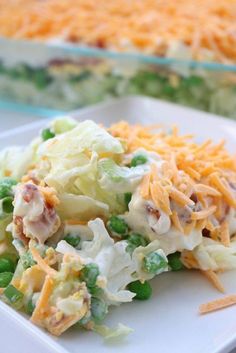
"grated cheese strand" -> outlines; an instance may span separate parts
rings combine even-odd
[[[199,313],[201,314],[205,314],[210,312],[219,310],[236,304],[236,295],[229,295],[222,298],[214,300],[210,302],[203,304],[200,305],[199,309]]]
[[[203,271],[203,270],[201,271],[204,275],[216,289],[222,293],[225,293],[225,291],[224,287],[221,282],[219,278],[215,272],[211,270],[207,270]]]

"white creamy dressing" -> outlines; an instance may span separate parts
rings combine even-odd
[[[149,205],[154,208],[155,208],[154,204],[150,201],[144,200],[140,195],[138,189],[133,195],[131,201],[129,205],[129,211],[124,217],[126,221],[132,230],[139,233],[144,234],[152,241],[156,239],[160,241],[160,248],[162,248],[167,255],[176,251],[181,251],[185,249],[191,250],[201,243],[202,239],[201,231],[195,229],[187,236],[178,231],[175,227],[171,226],[171,222],[170,217],[161,210],[158,210],[160,215],[159,219],[153,215],[147,212],[146,208],[148,204]]]
[[[201,243],[202,239],[202,232],[195,229],[187,236],[181,233],[181,232],[171,225],[170,217],[160,209],[157,210],[155,204],[150,200],[146,200],[141,197],[139,189],[133,194],[130,204],[129,202],[129,212],[125,214],[124,219],[132,230],[141,234],[145,234],[149,239],[150,241],[159,240],[160,244],[160,248],[162,248],[167,255],[176,251],[181,251],[185,249],[191,250]],[[157,166],[157,172],[161,178],[162,174],[161,168],[164,162],[159,155],[153,152],[148,152],[144,149],[140,149],[134,153],[138,154],[142,153],[148,156],[149,161]],[[151,208],[155,212],[150,212]],[[236,221],[235,226],[236,228]]]

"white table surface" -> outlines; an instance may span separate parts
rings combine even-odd
[[[27,115],[15,113],[11,113],[7,111],[0,111],[0,132],[2,132],[9,129],[15,128],[18,126],[32,122],[33,122],[39,119],[39,117],[32,115]],[[29,349],[33,348],[34,347],[29,347],[27,342],[26,341],[25,353],[29,353]],[[0,319],[0,333],[1,331],[1,326],[3,325]],[[234,349],[234,350],[229,353],[236,353],[236,349]]]

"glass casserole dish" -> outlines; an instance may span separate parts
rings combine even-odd
[[[18,40],[0,38],[0,102],[19,103],[30,107],[47,108],[65,111],[89,105],[113,97],[117,97],[135,94],[141,94],[193,107],[202,110],[226,116],[232,118],[236,118],[236,102],[235,98],[236,86],[236,65],[229,65],[212,62],[202,62],[164,57],[160,57],[135,53],[119,53],[103,49],[77,46],[72,44],[43,43],[26,40]]]

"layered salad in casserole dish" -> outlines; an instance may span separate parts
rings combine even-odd
[[[218,273],[236,268],[236,159],[226,151],[223,141],[215,145],[210,139],[198,145],[190,135],[180,135],[176,127],[166,131],[155,126],[130,125],[123,120],[107,129],[89,120],[78,122],[70,118],[63,118],[51,122],[27,147],[8,147],[0,152],[0,297],[5,303],[30,316],[31,321],[58,336],[73,326],[94,331],[108,338],[125,335],[131,331],[123,322],[112,328],[104,324],[104,320],[112,307],[137,299],[144,300],[151,298],[152,290],[149,281],[165,272],[196,269],[200,271],[220,292],[225,292]],[[202,304],[199,309],[202,314],[236,303],[236,295],[229,295],[208,303]]]
[[[1,37],[0,70],[0,95],[2,99],[39,106],[65,110],[87,105],[110,97],[131,94],[143,94],[183,104],[230,117],[235,117],[236,56],[235,45],[235,16],[236,6],[233,0],[206,1],[182,0],[177,2],[173,0],[163,1],[126,1],[122,0],[100,1],[98,6],[95,0],[79,0],[73,1],[47,0],[43,1],[29,0],[2,1],[0,3],[0,33]]]

